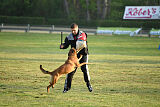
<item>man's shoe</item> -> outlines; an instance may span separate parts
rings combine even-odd
[[[67,88],[68,89],[64,88],[63,93],[66,93],[70,90]]]
[[[63,90],[63,93],[67,93],[69,91],[67,90]]]
[[[88,86],[88,89],[91,93],[92,91],[92,86]]]
[[[93,88],[92,90],[92,87],[89,82],[87,82],[87,86],[89,91],[92,92]]]

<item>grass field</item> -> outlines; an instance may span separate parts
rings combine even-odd
[[[132,28],[120,27],[98,27],[97,30],[110,30],[117,31],[115,30],[126,31],[135,31],[140,28]]]
[[[53,70],[59,66],[64,63],[67,58],[67,54],[69,49],[65,50],[59,50],[60,40],[60,35],[52,34],[16,33],[11,33],[1,32],[0,35],[0,107],[43,107],[52,106],[56,107],[68,106],[97,107],[101,106],[112,107],[160,107],[160,50],[157,49],[160,43],[160,38],[135,37],[131,37],[124,35],[119,36],[117,35],[108,36],[98,35],[88,35],[89,51],[90,51],[89,62],[95,64],[89,65],[91,81],[93,87],[93,91],[91,94],[88,90],[83,79],[83,74],[79,68],[73,78],[72,89],[67,93],[62,93],[65,79],[65,75],[60,78],[54,89],[50,89],[49,95],[46,91],[46,87],[49,83],[50,76],[42,73],[39,69],[39,65],[42,64],[46,70]]]

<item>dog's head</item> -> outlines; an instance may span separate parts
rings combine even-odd
[[[68,56],[77,56],[77,52],[75,48],[71,48],[69,51]]]

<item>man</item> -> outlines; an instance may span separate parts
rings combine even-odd
[[[69,34],[65,39],[65,43],[64,43],[60,45],[60,49],[65,49],[69,47],[70,44],[72,49],[72,47],[73,47],[78,50],[80,51],[78,53],[77,56],[79,59],[81,54],[82,56],[81,60],[80,58],[80,63],[87,62],[88,62],[88,53],[89,55],[88,50],[87,41],[87,37],[86,33],[82,32],[84,31],[79,31],[78,25],[74,23],[72,24],[71,25],[71,32],[73,32]],[[84,65],[80,67],[82,68],[81,69],[84,75],[84,79],[88,88],[89,91],[92,92],[92,87],[90,83],[90,77],[88,69],[88,65]],[[64,91],[63,91],[64,93],[70,90],[71,88],[71,84],[73,76],[77,69],[77,67],[74,71],[68,74],[67,74],[64,87]],[[84,44],[85,45],[80,48],[77,43],[82,41]]]

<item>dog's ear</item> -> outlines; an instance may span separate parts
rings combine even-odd
[[[73,46],[71,49],[75,50],[75,48]]]
[[[78,51],[73,47],[72,46],[72,51],[73,49],[76,53]]]
[[[74,50],[71,50],[72,53],[74,53]]]
[[[71,48],[68,54],[68,56],[70,56],[75,55],[77,51],[76,50],[75,48]]]
[[[69,50],[68,56],[71,56],[74,51],[72,48]]]

